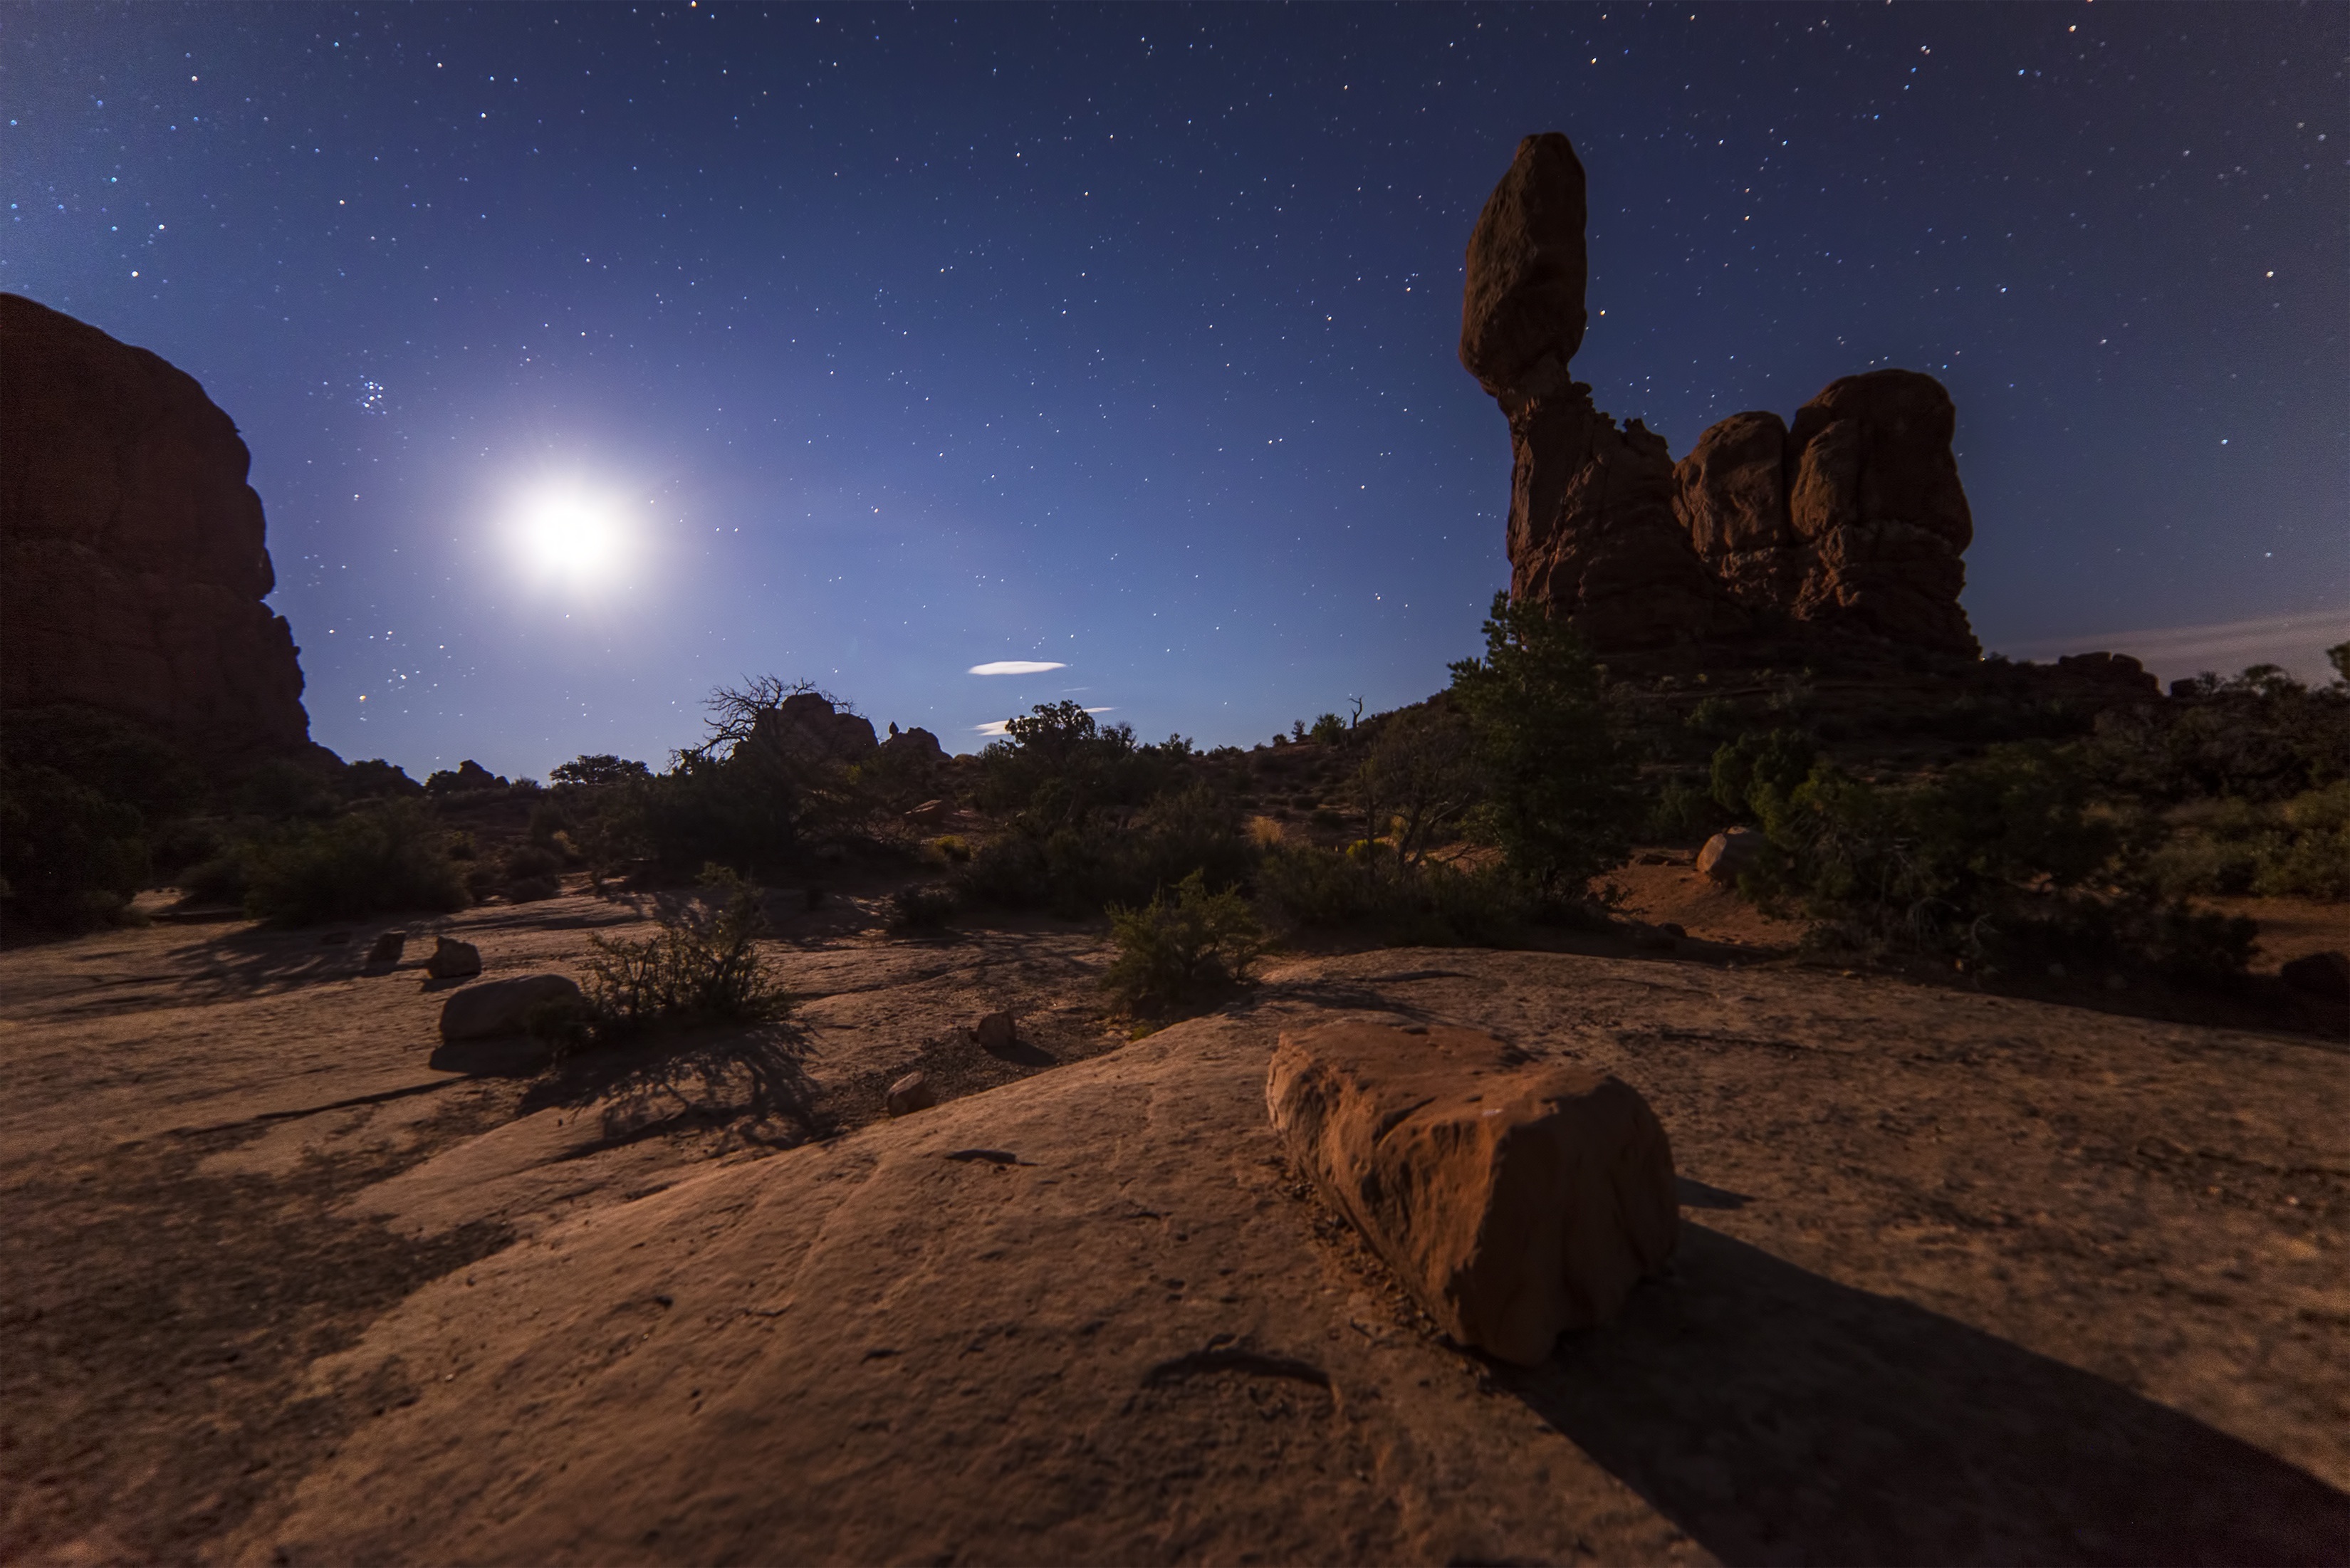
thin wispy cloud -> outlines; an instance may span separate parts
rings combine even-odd
[[[2228,674],[2255,663],[2275,663],[2301,679],[2323,680],[2332,676],[2323,649],[2350,639],[2350,612],[2314,612],[2229,622],[2037,640],[2004,646],[2002,650],[2013,656],[2044,659],[2070,653],[2104,650],[2131,654],[2163,679],[2183,678],[2208,670]]]
[[[985,676],[1037,674],[1067,668],[1064,661],[1000,660],[974,665],[968,670],[969,674]]]

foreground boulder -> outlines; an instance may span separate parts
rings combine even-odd
[[[262,602],[274,587],[261,501],[246,483],[250,456],[233,422],[191,378],[156,356],[20,296],[0,293],[0,708],[80,704],[141,722],[204,758],[306,754],[309,745],[297,653],[288,623]]]
[[[1678,1210],[1671,1152],[1664,1130],[1640,1095],[1617,1078],[1563,1062],[1532,1060],[1486,1034],[1446,1025],[1410,1030],[1343,1023],[1282,1035],[1266,1080],[1267,1108],[1295,1162],[1391,1266],[1435,1322],[1456,1341],[1523,1366],[1546,1360],[1560,1331],[1594,1325],[1615,1314],[1636,1282],[1662,1266],[1677,1241]]]
[[[569,978],[549,972],[486,982],[457,991],[443,1006],[439,1023],[440,1035],[447,1041],[491,1038],[525,1032],[534,1012],[546,1005],[584,1002],[580,988]]]
[[[478,948],[473,944],[445,937],[437,937],[433,952],[426,961],[428,977],[436,980],[465,978],[481,973],[483,966]]]
[[[1735,885],[1740,876],[1761,862],[1767,842],[1765,836],[1744,826],[1733,826],[1711,836],[1700,849],[1695,860],[1695,869],[1710,880],[1724,886]]]

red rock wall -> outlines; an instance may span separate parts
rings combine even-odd
[[[260,602],[274,586],[260,500],[245,482],[250,456],[231,421],[191,378],[155,356],[24,297],[0,293],[0,708],[81,703],[141,721],[210,757],[299,752],[308,745],[302,679],[289,625]]]

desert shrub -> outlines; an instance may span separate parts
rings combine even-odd
[[[1481,838],[1499,846],[1511,870],[1545,897],[1570,896],[1591,877],[1621,863],[1642,809],[1633,787],[1633,767],[1603,698],[1601,670],[1570,628],[1530,604],[1512,604],[1506,594],[1497,594],[1483,628],[1487,654],[1451,665],[1451,700],[1467,720],[1486,792],[1470,824]]]
[[[556,785],[597,786],[621,784],[651,777],[650,770],[644,763],[621,758],[610,753],[580,755],[552,769],[549,774],[550,782]]]
[[[1815,922],[1814,939],[1867,951],[1917,951],[2023,966],[2059,962],[2159,971],[2199,981],[2240,971],[2251,948],[2250,923],[2196,912],[2165,893],[2153,868],[2159,827],[2096,799],[2091,769],[2080,748],[2022,742],[1999,746],[1936,777],[1894,785],[1872,785],[1821,763],[1794,792],[1767,800],[1762,820],[1772,853],[1741,878],[1742,889],[1769,899],[1792,895]]]
[[[1169,889],[1160,890],[1141,909],[1114,906],[1108,911],[1118,955],[1104,977],[1104,985],[1125,1009],[1139,1014],[1157,1014],[1214,999],[1247,981],[1249,967],[1264,949],[1263,931],[1247,900],[1231,888],[1212,892],[1205,874],[1196,869]]]
[[[284,925],[301,925],[384,911],[412,909],[448,911],[464,908],[470,899],[460,869],[450,858],[443,833],[421,802],[396,801],[358,808],[327,822],[293,824],[253,843],[243,851],[245,909],[253,915]]]
[[[63,705],[0,714],[0,919],[12,928],[77,930],[120,918],[151,873],[155,849],[203,799],[203,778],[174,746],[137,723],[96,710]]]
[[[527,842],[507,852],[503,866],[504,893],[516,903],[555,897],[560,890],[560,876],[564,858],[553,849]]]
[[[120,918],[150,874],[144,816],[136,806],[83,784],[54,768],[0,763],[0,907],[9,926],[57,930],[85,929]]]
[[[1645,833],[1653,839],[1668,843],[1701,841],[1732,821],[1732,815],[1717,804],[1711,791],[1677,779],[1669,779],[1660,787],[1645,824]]]
[[[1255,884],[1260,899],[1285,926],[1323,930],[1365,932],[1394,945],[1457,946],[1508,946],[1521,938],[1526,924],[1543,911],[1534,890],[1503,867],[1464,867],[1439,860],[1413,866],[1381,846],[1361,840],[1347,853],[1314,846],[1284,846],[1267,851],[1258,867]]]
[[[1367,837],[1389,837],[1397,855],[1409,866],[1423,864],[1433,848],[1457,839],[1459,829],[1482,799],[1483,783],[1467,720],[1448,709],[1425,706],[1394,712],[1382,722],[1352,781],[1353,793],[1363,815]]]
[[[931,841],[931,847],[944,862],[952,865],[968,864],[974,853],[972,846],[963,837],[954,835],[945,835]]]
[[[1750,731],[1721,745],[1711,759],[1710,782],[1711,799],[1726,812],[1753,819],[1762,816],[1774,800],[1783,800],[1806,780],[1818,756],[1818,748],[1810,736],[1800,731],[1782,728],[1765,732]]]
[[[1045,908],[1072,919],[1097,914],[1110,903],[1137,903],[1198,870],[1222,886],[1245,880],[1257,853],[1230,800],[1205,784],[1194,784],[1129,807],[1097,805],[1072,822],[1059,812],[1057,792],[1040,791],[1054,809],[1016,815],[1009,832],[977,848],[957,876],[958,888],[972,899],[1009,908]]]
[[[951,888],[936,886],[918,886],[903,888],[891,895],[889,924],[893,930],[905,934],[929,935],[946,930],[960,903]]]
[[[2172,683],[2169,701],[2113,709],[2098,715],[2092,757],[2107,785],[2118,792],[2159,803],[2229,797],[2274,804],[2350,776],[2350,685],[2307,688],[2273,666],[2262,665],[2226,678],[2209,673]]]
[[[731,871],[714,865],[707,868],[698,898],[671,905],[657,918],[655,934],[645,939],[591,937],[596,954],[588,962],[587,997],[594,1033],[604,1037],[626,1036],[657,1025],[760,1021],[782,1015],[791,999],[764,964],[755,943],[767,927],[755,888]]]
[[[1348,734],[1348,727],[1346,720],[1335,712],[1326,712],[1315,719],[1308,732],[1309,739],[1326,745],[1336,745],[1345,742]]]

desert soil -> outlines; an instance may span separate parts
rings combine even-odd
[[[1101,1012],[1099,935],[1047,921],[899,940],[854,896],[786,919],[771,955],[800,1001],[785,1021],[536,1070],[511,1048],[437,1045],[438,988],[414,967],[435,929],[480,943],[490,975],[580,970],[592,933],[640,919],[633,908],[577,896],[413,925],[407,967],[365,971],[379,920],[317,933],[167,924],[0,953],[0,1190],[10,1255],[0,1279],[0,1560],[49,1563],[1004,1561],[2339,1561],[2350,1553],[2350,1063],[2340,1044],[1752,961],[1731,936],[1635,958],[1416,950],[1291,957],[1226,1008],[1132,1042]],[[1617,1073],[1648,1097],[1672,1137],[1686,1208],[1678,1258],[1609,1327],[1569,1336],[1542,1369],[1505,1369],[1449,1347],[1286,1168],[1264,1120],[1263,1075],[1280,1031],[1342,1016],[1463,1023]],[[879,1117],[882,1088],[920,1065],[946,1103],[895,1122]],[[967,1032],[981,1013],[1008,1005],[1023,1017],[1021,1044],[991,1055]]]

